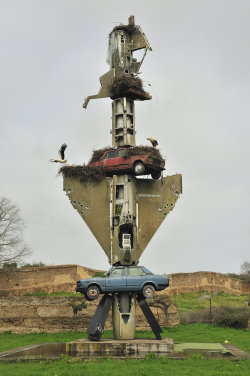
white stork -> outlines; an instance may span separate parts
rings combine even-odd
[[[152,137],[148,137],[147,140],[149,140],[154,148],[155,147],[159,144],[158,143],[156,139]]]
[[[65,163],[68,161],[65,159],[64,160],[65,156],[65,149],[67,148],[67,144],[63,143],[61,147],[58,152],[58,158],[55,159],[53,158],[50,159],[50,162],[54,162]]]

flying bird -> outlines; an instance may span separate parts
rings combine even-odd
[[[67,148],[67,144],[63,143],[61,147],[58,152],[58,158],[55,159],[53,158],[50,159],[50,162],[54,162],[65,163],[68,161],[65,158],[65,149]]]
[[[159,144],[158,143],[156,139],[152,137],[148,137],[147,140],[149,140],[154,148],[155,147]]]

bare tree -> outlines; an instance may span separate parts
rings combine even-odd
[[[250,283],[250,262],[246,261],[241,265],[241,274],[242,278],[245,282]]]
[[[30,252],[22,237],[22,233],[24,225],[19,213],[19,210],[16,205],[12,203],[9,199],[5,198],[0,198],[0,268],[6,263],[12,263],[17,262],[23,259],[26,255],[30,254]]]

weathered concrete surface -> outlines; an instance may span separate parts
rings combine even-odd
[[[124,346],[122,341],[114,341],[109,339],[98,342],[92,342],[85,340],[74,341],[70,343],[48,343],[34,344],[3,352],[0,352],[0,361],[26,361],[32,361],[44,358],[51,360],[61,359],[62,354],[73,356],[83,360],[88,358],[92,359],[98,357],[108,357],[131,358],[140,358],[152,352],[159,357],[166,356],[177,359],[186,359],[195,354],[199,354],[203,357],[220,359],[224,358],[234,360],[250,359],[250,355],[231,344],[207,343],[178,343],[173,345],[173,350],[171,350],[172,346],[171,339],[163,339],[162,341],[152,340],[141,340],[129,341],[125,341],[128,345]],[[151,342],[152,344],[148,346],[144,342]],[[171,351],[164,352],[166,348]],[[138,342],[138,346],[133,344]]]
[[[84,357],[120,357],[141,358],[145,357],[146,354],[155,353],[159,356],[170,355],[173,351],[173,340],[170,338],[165,338],[161,340],[144,339],[126,340],[102,340],[98,342],[95,342],[84,339],[79,340],[70,342],[66,344],[66,355]]]
[[[81,331],[86,330],[93,316],[99,302],[100,298],[92,302],[88,302],[87,309],[78,312],[77,316],[74,317],[72,305],[81,303],[83,298],[79,297],[30,297],[26,297],[0,298],[0,332],[8,331],[10,330],[14,333],[60,332],[75,331]],[[175,303],[169,304],[169,312],[167,316],[163,310],[151,308],[155,315],[161,326],[177,326],[179,323],[179,316],[177,311],[177,307]],[[137,311],[136,320],[137,329],[149,329],[149,326],[138,304],[135,311]],[[111,309],[104,329],[112,329]],[[165,298],[167,302],[168,297]]]

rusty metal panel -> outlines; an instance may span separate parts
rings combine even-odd
[[[110,183],[112,179],[108,178],[103,179],[101,182],[80,182],[78,179],[70,177],[64,177],[64,189],[72,205],[77,211],[86,223],[93,234],[106,254],[109,260],[111,260],[110,243]]]
[[[132,32],[130,36],[130,44],[131,50],[135,50],[145,48],[151,51],[152,51],[152,49],[147,39],[140,26],[137,26]]]
[[[137,191],[138,213],[138,259],[142,253],[157,230],[168,214],[174,207],[180,193],[182,193],[182,177],[179,173],[175,175],[166,177],[159,180],[147,179],[137,179],[136,183]]]

